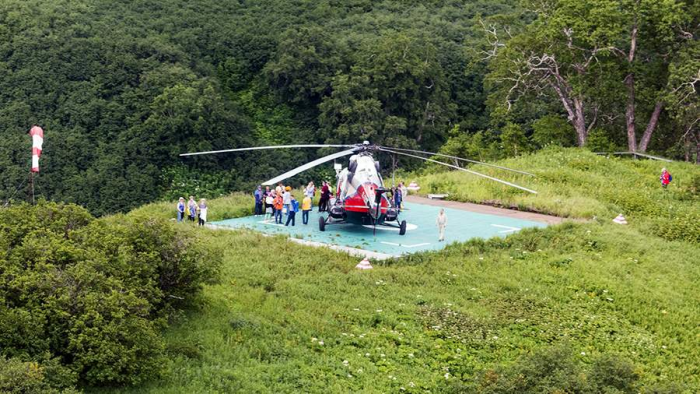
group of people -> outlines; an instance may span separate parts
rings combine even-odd
[[[208,207],[205,199],[201,198],[198,204],[195,200],[194,196],[190,196],[189,201],[185,201],[184,197],[180,197],[176,206],[177,212],[177,222],[182,222],[186,219],[194,223],[196,217],[199,226],[203,226],[207,220],[207,215]]]
[[[264,215],[264,221],[269,222],[274,218],[276,224],[290,225],[295,226],[296,215],[301,209],[302,215],[302,221],[304,225],[308,224],[309,214],[313,207],[313,201],[318,190],[312,181],[303,190],[304,196],[300,204],[298,200],[291,194],[291,187],[283,185],[281,182],[273,189],[266,185],[265,191],[260,184],[254,192],[255,204],[254,215],[259,216]],[[327,211],[331,195],[331,188],[327,181],[324,181],[320,191],[319,212]]]

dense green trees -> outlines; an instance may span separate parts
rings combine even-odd
[[[226,155],[186,159],[176,156],[181,152],[246,145],[291,142],[355,142],[361,139],[435,149],[445,141],[445,132],[457,123],[472,132],[487,125],[482,86],[483,70],[465,71],[473,55],[465,44],[478,39],[473,29],[476,15],[511,12],[512,1],[463,3],[442,1],[433,3],[302,1],[221,2],[210,0],[135,0],[117,3],[100,0],[61,2],[7,0],[0,7],[0,200],[8,199],[28,176],[29,141],[25,133],[34,122],[47,130],[41,172],[36,183],[38,194],[50,199],[80,203],[96,214],[122,211],[168,194],[173,179],[166,175],[185,172],[192,179],[214,178],[217,187],[202,185],[202,190],[242,189],[306,160],[316,152],[282,152],[275,154]],[[14,197],[26,197],[26,185]]]
[[[687,130],[700,115],[696,107],[692,115],[674,116],[682,105],[676,93],[696,83],[700,64],[686,55],[696,45],[698,20],[692,3],[680,0],[658,1],[620,1],[599,0],[587,2],[561,0],[552,2],[525,1],[525,9],[536,17],[534,22],[520,29],[510,40],[495,22],[486,30],[493,49],[488,53],[492,60],[489,78],[494,88],[494,103],[509,112],[518,101],[540,96],[549,101],[552,108],[564,114],[575,130],[578,146],[584,146],[593,127],[601,127],[614,140],[625,141],[626,150],[644,152],[651,146],[663,151],[674,145],[681,134]],[[697,103],[697,94],[680,100]],[[663,133],[655,133],[660,127]]]
[[[157,376],[163,369],[164,351],[160,330],[165,327],[167,314],[175,308],[193,299],[204,282],[215,277],[220,259],[219,255],[197,244],[195,234],[176,232],[174,227],[161,220],[134,216],[119,216],[96,220],[84,209],[76,206],[42,202],[35,206],[22,205],[0,210],[0,365],[5,365],[0,374],[0,390],[26,378],[27,392],[71,387],[79,381],[90,384],[110,384],[135,383]],[[21,375],[22,365],[32,371],[26,376]]]

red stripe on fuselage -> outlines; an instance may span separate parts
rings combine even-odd
[[[367,200],[374,197],[374,190],[379,187],[375,184],[368,182],[359,186],[356,193],[345,198],[344,203],[344,207],[346,211],[352,212],[369,214],[370,207],[367,204]],[[380,211],[384,215],[389,207],[389,203],[386,196],[382,196],[380,203],[381,206]],[[371,193],[366,193],[365,188],[371,189]]]

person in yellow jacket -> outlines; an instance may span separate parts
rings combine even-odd
[[[306,195],[303,200],[302,203],[302,220],[304,225],[308,224],[309,216],[309,212],[311,211],[312,207],[312,201],[310,196]]]

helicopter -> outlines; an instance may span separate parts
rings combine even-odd
[[[450,155],[410,149],[390,147],[372,144],[368,140],[358,144],[314,144],[263,146],[179,154],[183,157],[200,155],[273,149],[314,148],[350,148],[345,150],[319,158],[266,181],[262,185],[270,186],[321,164],[350,155],[348,166],[341,169],[336,168],[336,187],[335,196],[331,199],[328,216],[319,218],[319,231],[325,231],[327,225],[347,223],[366,225],[372,225],[375,231],[377,226],[397,228],[400,235],[405,235],[407,230],[407,222],[399,218],[400,210],[387,195],[389,189],[385,188],[379,161],[374,159],[374,154],[380,152],[419,159],[463,171],[531,193],[538,194],[534,190],[459,166],[459,162],[471,162],[531,176],[535,176],[527,172]],[[454,165],[418,155],[428,155],[448,158],[454,160]]]

